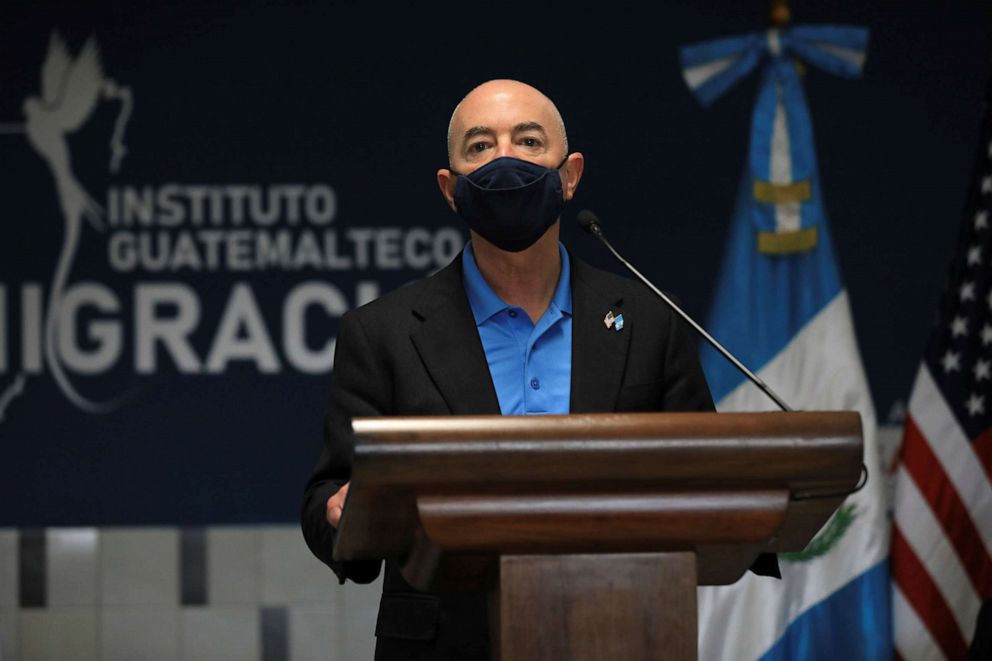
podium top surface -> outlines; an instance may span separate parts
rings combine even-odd
[[[441,440],[484,440],[541,438],[552,439],[572,438],[613,439],[653,436],[669,438],[761,438],[845,436],[861,434],[860,415],[854,411],[709,413],[600,413],[557,415],[527,415],[429,416],[354,418],[352,425],[358,438],[374,438],[380,443]]]
[[[857,412],[774,412],[766,413],[674,413],[592,414],[551,416],[472,416],[361,418],[353,420],[356,441],[351,490],[365,486],[430,488],[462,484],[474,487],[507,483],[517,490],[525,483],[584,482],[623,484],[638,481],[731,485],[760,482],[788,487],[791,492],[842,488],[856,483],[860,473],[862,431]]]

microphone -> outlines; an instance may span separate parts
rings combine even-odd
[[[587,209],[582,209],[577,216],[577,221],[580,227],[585,231],[602,237],[601,230],[598,219],[594,213]]]
[[[762,380],[754,374],[673,301],[660,290],[619,254],[603,234],[598,218],[592,211],[585,209],[578,212],[577,221],[581,228],[598,238],[621,264],[622,264],[645,285],[697,331],[708,343],[730,362],[771,399],[784,411],[789,412],[793,410]]]

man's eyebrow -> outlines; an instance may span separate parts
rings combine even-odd
[[[495,133],[493,129],[485,126],[475,126],[465,131],[464,138],[466,141],[472,138],[482,135],[494,135]]]
[[[514,132],[538,131],[543,133],[547,133],[546,132],[543,126],[539,123],[535,121],[528,121],[517,124],[514,128]]]

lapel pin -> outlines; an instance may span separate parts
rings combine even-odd
[[[624,326],[623,314],[615,315],[611,309],[606,315],[603,321],[607,328],[613,328],[617,331],[621,331]]]

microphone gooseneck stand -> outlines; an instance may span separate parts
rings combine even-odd
[[[793,411],[764,381],[754,374],[673,301],[644,276],[632,265],[626,259],[621,256],[603,234],[599,221],[595,214],[588,210],[581,210],[578,215],[577,219],[580,226],[586,231],[597,237],[612,254],[620,262],[646,286],[688,323],[712,346],[770,398],[784,411],[789,412]]]
[[[604,236],[597,216],[589,210],[583,210],[578,213],[577,220],[581,228],[598,238],[616,259],[693,328],[715,349],[741,372],[778,406],[782,411],[793,412],[792,408],[768,386],[765,382],[752,372],[673,301],[642,274],[620,254]],[[840,493],[818,494],[797,499],[833,497],[852,494],[862,489],[867,482],[869,474],[866,464],[862,463],[862,477],[853,490]]]

